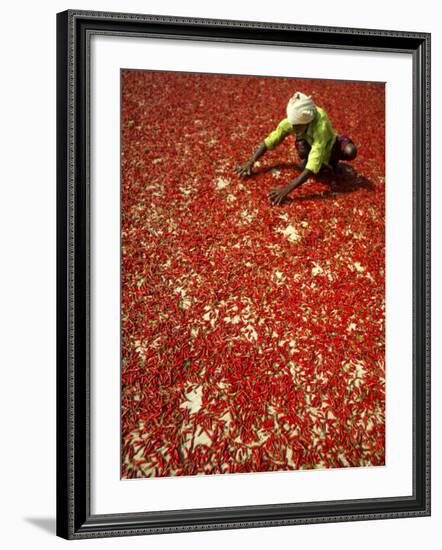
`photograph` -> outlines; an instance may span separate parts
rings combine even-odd
[[[385,323],[385,82],[354,81],[149,70],[120,68],[121,120],[121,319],[121,479],[270,472],[297,470],[380,467],[386,464],[385,404],[386,400]]]

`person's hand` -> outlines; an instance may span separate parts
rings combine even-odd
[[[284,200],[290,191],[291,190],[286,187],[281,187],[279,188],[275,188],[270,191],[268,195],[268,197],[270,201],[273,205],[280,205]]]
[[[247,176],[251,176],[253,172],[252,171],[253,166],[254,162],[249,160],[250,161],[248,161],[242,165],[237,165],[234,169],[239,175],[243,177]]]

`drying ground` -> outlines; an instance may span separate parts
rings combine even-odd
[[[122,341],[122,456],[122,478],[384,465],[385,455],[384,301],[385,277],[384,85],[378,84],[139,71],[122,71],[122,300],[121,319]],[[358,156],[337,180],[327,169],[295,191],[283,205],[272,207],[266,198],[270,189],[288,183],[299,173],[293,137],[260,158],[252,178],[243,179],[234,172],[235,164],[244,162],[285,115],[285,104],[297,89],[309,94],[328,112],[336,132],[350,134],[358,148]]]

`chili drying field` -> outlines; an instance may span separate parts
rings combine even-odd
[[[121,378],[122,478],[371,466],[385,464],[385,192],[384,169],[385,93],[384,84],[122,70],[121,313]],[[359,154],[338,179],[325,169],[293,192],[281,206],[270,206],[267,196],[270,189],[287,184],[299,174],[293,136],[257,161],[253,177],[243,179],[233,171],[237,163],[244,163],[285,115],[287,100],[300,89],[328,112],[335,131],[351,135]]]

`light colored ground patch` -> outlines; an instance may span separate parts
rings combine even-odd
[[[140,421],[135,429],[131,431],[128,437],[129,441],[129,446],[132,447],[134,452],[132,461],[130,459],[128,453],[123,456],[123,461],[128,470],[132,470],[135,469],[140,472],[146,477],[152,476],[156,474],[156,461],[151,462],[145,457],[144,450],[144,446],[150,434],[144,423]],[[160,449],[164,456],[168,456],[166,449]]]
[[[322,267],[318,264],[315,262],[314,261],[314,266],[311,271],[311,274],[314,276],[316,276],[323,273],[324,271]]]
[[[324,266],[316,262],[313,262],[313,267],[311,271],[312,276],[325,275],[331,282],[334,278],[333,274],[333,270],[331,269],[331,265],[329,261],[326,261]],[[316,286],[314,282],[311,286],[313,288],[317,287]]]
[[[227,316],[222,319],[227,323],[236,324],[237,324],[240,322],[241,318],[239,315],[235,315],[232,317]]]
[[[366,365],[360,361],[351,361],[344,364],[342,369],[347,373],[349,380],[349,385],[354,387],[359,388],[363,382],[365,378],[366,372]]]
[[[293,225],[289,224],[288,226],[283,229],[281,228],[276,228],[276,231],[282,234],[286,237],[288,241],[292,242],[296,242],[300,240],[301,239],[301,235],[299,233]]]
[[[341,453],[338,455],[338,459],[341,464],[346,467],[350,466],[350,464],[343,453]]]
[[[258,335],[253,325],[250,324],[246,326],[242,328],[241,327],[241,332],[244,336],[246,340],[251,341],[249,342],[257,341]]]
[[[151,341],[144,341],[137,339],[133,343],[135,351],[140,355],[140,359],[144,359],[145,356],[148,349],[156,349],[160,347],[162,342],[162,336],[158,336],[157,338]]]
[[[199,411],[202,405],[202,398],[203,386],[201,385],[190,389],[185,395],[186,399],[184,403],[180,404],[180,408],[184,408],[189,410],[191,414]]]
[[[358,272],[361,273],[365,271],[365,267],[364,267],[358,262],[354,262],[353,267],[354,265],[354,269]]]
[[[282,272],[277,269],[272,272],[271,279],[277,286],[280,286],[284,284],[286,280],[286,276]]]
[[[209,322],[211,327],[214,328],[215,325],[219,315],[219,311],[217,307],[212,308],[211,306],[205,306],[206,313],[202,316],[203,320],[207,322]]]
[[[225,425],[228,426],[232,421],[232,417],[230,411],[226,411],[220,418],[220,420],[224,421]]]
[[[220,190],[224,189],[226,187],[230,184],[230,180],[227,179],[222,177],[217,178],[217,179],[215,184],[217,189]]]
[[[181,186],[183,187],[179,187],[179,191],[185,195],[187,196],[193,193],[194,190],[192,188]]]
[[[187,296],[186,291],[183,287],[179,286],[178,286],[174,288],[174,293],[179,295],[181,299],[180,302],[180,307],[183,309],[189,309],[192,303],[191,299]]]
[[[286,457],[287,463],[290,467],[294,468],[296,467],[296,463],[293,460],[293,456],[294,454],[292,448],[288,447],[286,449]]]
[[[244,210],[240,212],[241,221],[250,223],[255,218],[257,213],[257,209],[256,209],[252,211]]]
[[[258,335],[255,328],[258,323],[257,316],[253,309],[253,302],[248,296],[242,296],[239,300],[243,307],[238,306],[238,296],[232,296],[226,301],[219,302],[219,307],[226,307],[227,313],[223,318],[223,321],[228,324],[237,325],[239,329],[238,336],[232,336],[231,339],[245,338],[247,340],[252,342],[257,341]],[[213,311],[210,306],[206,306],[207,312],[204,316],[205,320],[212,320]],[[218,316],[218,310],[216,310],[216,316]]]
[[[214,172],[218,174],[220,173],[224,173],[229,169],[230,165],[231,164],[227,161],[223,162],[219,162],[217,167],[215,168]]]
[[[147,350],[144,344],[141,340],[135,340],[134,343],[134,348],[137,353],[142,356],[144,356]]]
[[[210,446],[212,442],[212,440],[207,433],[207,432],[200,427],[199,426],[196,430],[195,436],[193,442],[193,446],[195,447],[199,445],[203,445]]]
[[[238,189],[245,192],[249,194],[251,193],[251,190],[246,186],[242,183],[238,183]]]
[[[246,444],[244,444],[241,437],[237,436],[234,440],[236,443],[240,443],[244,445],[248,448],[252,448],[261,446],[264,442],[265,443],[270,436],[270,433],[262,429],[260,429],[254,434],[258,437],[257,441],[253,441]]]

